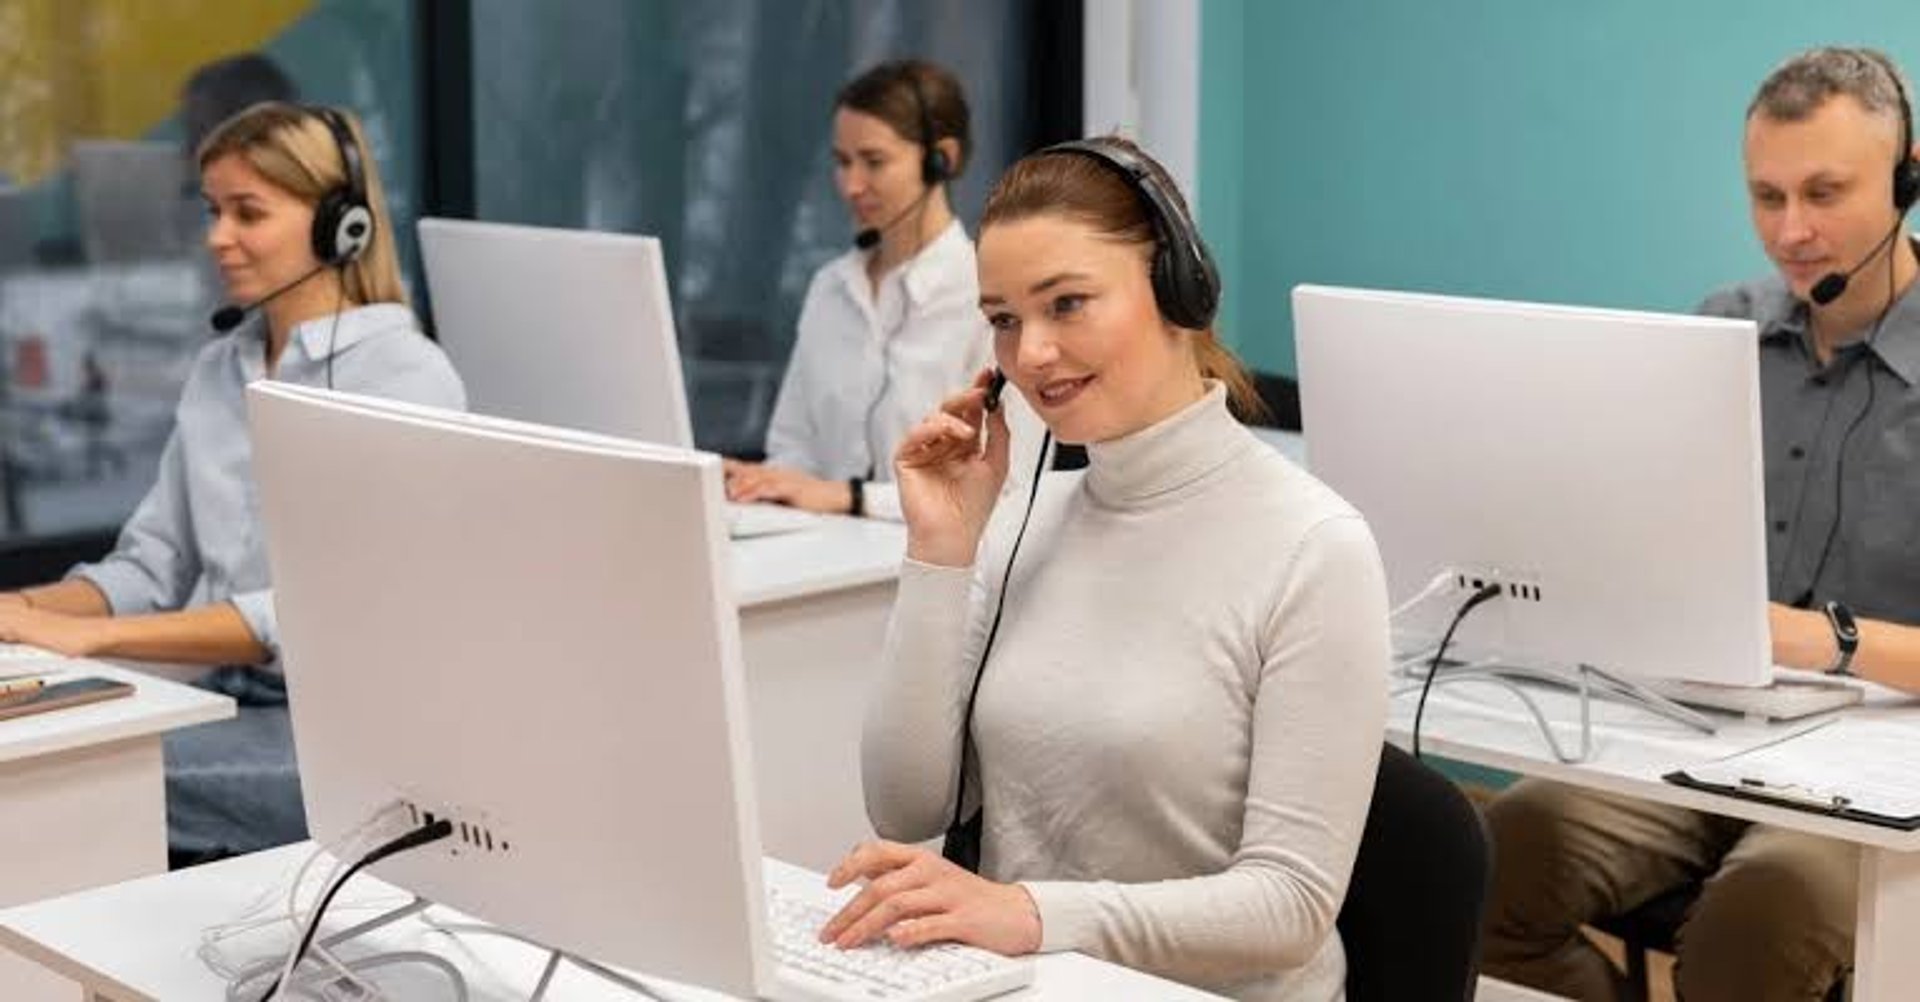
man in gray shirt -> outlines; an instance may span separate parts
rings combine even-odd
[[[1755,320],[1759,328],[1771,627],[1775,662],[1795,667],[1855,674],[1920,692],[1920,460],[1920,246],[1905,235],[1904,215],[1920,195],[1920,149],[1913,142],[1908,92],[1893,63],[1870,49],[1819,49],[1797,56],[1769,75],[1748,109],[1743,155],[1754,227],[1778,273],[1712,295],[1701,312]],[[1689,1001],[1820,999],[1842,980],[1852,958],[1858,854],[1847,844],[1673,807],[1616,798],[1529,779],[1508,790],[1488,810],[1498,861],[1485,932],[1487,973],[1584,1000],[1630,997],[1621,975],[1579,932],[1583,924],[1632,909],[1677,886],[1704,884],[1677,938],[1676,989]]]

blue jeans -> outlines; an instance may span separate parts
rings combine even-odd
[[[202,862],[300,841],[308,835],[294,753],[284,680],[278,673],[254,668],[224,667],[209,672],[191,684],[235,699],[236,717],[170,732],[164,738],[167,822],[170,857],[178,865]]]

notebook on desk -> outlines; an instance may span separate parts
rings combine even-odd
[[[1664,780],[1695,789],[1909,831],[1920,829],[1920,717],[1909,719],[1836,719],[1785,740],[1721,760],[1668,773]]]

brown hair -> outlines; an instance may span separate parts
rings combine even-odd
[[[320,117],[297,104],[267,102],[253,105],[220,124],[199,147],[196,161],[203,172],[211,162],[229,155],[237,155],[269,182],[308,204],[316,206],[327,193],[346,184],[346,169],[336,135]],[[382,185],[357,117],[342,109],[339,113],[359,150],[366,197],[375,221],[372,245],[342,269],[346,295],[357,304],[407,303]]]
[[[941,139],[956,139],[960,152],[951,165],[949,177],[959,177],[970,160],[972,148],[969,107],[958,79],[944,68],[927,61],[910,59],[879,63],[845,84],[835,97],[835,107],[863,113],[885,122],[896,134],[929,150]]]
[[[1148,200],[1113,168],[1083,153],[1043,150],[1019,160],[1001,176],[988,197],[980,224],[981,232],[996,224],[1046,215],[1060,215],[1087,225],[1102,235],[1123,243],[1151,249],[1159,240]],[[1202,376],[1226,384],[1232,411],[1242,421],[1256,421],[1269,415],[1246,368],[1210,327],[1191,335],[1192,353]],[[1188,211],[1185,200],[1165,168],[1126,138],[1109,135],[1096,140],[1136,156],[1183,215]]]

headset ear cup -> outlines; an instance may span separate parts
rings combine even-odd
[[[1151,277],[1157,306],[1165,319],[1181,329],[1200,330],[1209,327],[1212,312],[1203,284],[1197,284],[1182,266],[1177,256],[1163,244],[1152,254]]]
[[[335,190],[324,196],[316,207],[311,238],[312,248],[317,259],[329,265],[339,265],[354,260],[371,245],[374,232],[374,220],[370,207],[355,202],[345,190]]]
[[[374,218],[369,207],[361,204],[350,204],[341,215],[335,231],[334,246],[338,254],[336,263],[347,263],[360,257],[372,243],[375,227]]]
[[[1894,169],[1893,197],[1896,208],[1903,213],[1911,209],[1920,198],[1920,160],[1908,159]]]
[[[323,263],[332,264],[339,260],[337,241],[341,220],[348,206],[348,199],[342,191],[334,190],[324,195],[315,207],[311,233],[311,247],[316,258]]]
[[[945,183],[952,175],[952,166],[945,152],[933,145],[923,159],[923,181],[929,186]]]

